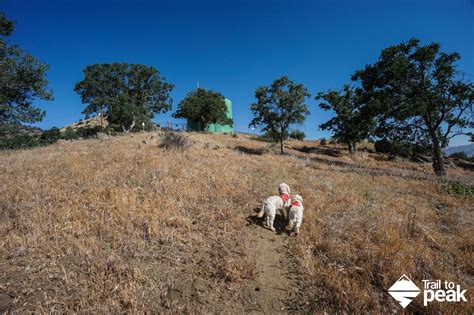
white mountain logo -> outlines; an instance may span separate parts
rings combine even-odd
[[[388,289],[388,293],[399,302],[400,305],[404,308],[411,303],[414,298],[420,294],[420,289],[416,286],[414,282],[412,281],[404,274]]]

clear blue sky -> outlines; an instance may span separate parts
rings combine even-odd
[[[434,0],[312,1],[251,0],[207,1],[144,1],[0,0],[0,9],[17,22],[15,32],[11,40],[50,65],[48,79],[55,95],[54,102],[36,102],[47,112],[46,119],[37,125],[43,128],[66,125],[83,117],[81,100],[73,90],[74,84],[83,78],[82,69],[89,64],[121,61],[155,66],[168,81],[177,85],[173,91],[173,111],[186,93],[196,87],[196,83],[222,93],[233,102],[235,130],[248,131],[247,125],[251,119],[249,105],[253,100],[256,87],[269,84],[275,77],[287,75],[294,81],[304,83],[313,95],[320,91],[339,88],[350,80],[350,76],[355,70],[375,61],[383,48],[417,36],[423,43],[440,42],[444,51],[458,51],[462,57],[458,69],[471,75],[469,79],[474,80],[474,0]],[[311,115],[301,128],[311,138],[329,137],[327,133],[319,130],[318,125],[328,119],[331,114],[320,109],[312,97],[309,101]],[[159,124],[172,120],[169,115],[161,115],[155,119]],[[467,143],[466,138],[457,138],[451,145]]]

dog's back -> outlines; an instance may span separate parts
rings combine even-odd
[[[267,198],[263,201],[263,203],[262,207],[258,215],[258,217],[263,217],[264,213],[275,213],[277,209],[282,208],[283,206],[283,201],[281,197],[279,196],[271,196]]]
[[[303,200],[301,196],[299,195],[295,195],[292,199],[292,203],[290,208],[289,211],[289,218],[288,227],[287,227],[290,231],[295,230],[295,234],[298,235],[303,218],[304,209],[303,204]]]

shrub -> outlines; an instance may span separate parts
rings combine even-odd
[[[51,144],[57,142],[60,138],[61,140],[61,133],[59,129],[55,127],[52,128],[48,130],[46,130],[41,134],[40,138],[44,145],[45,144]]]
[[[102,127],[98,126],[93,126],[95,127],[82,127],[78,128],[76,132],[78,136],[85,139],[94,137],[98,134],[97,133],[102,131]]]
[[[80,138],[79,137],[79,136],[75,130],[71,127],[67,127],[64,133],[62,134],[62,138],[66,140],[71,140]]]
[[[474,197],[474,185],[471,185],[467,184],[457,181],[447,181],[442,184],[443,189],[449,193],[449,194],[453,194],[471,197]]]
[[[168,131],[166,132],[160,136],[162,143],[158,146],[160,147],[169,150],[171,149],[182,150],[187,148],[189,144],[188,137],[187,137],[182,134]]]
[[[37,146],[40,146],[42,143],[39,137],[37,136],[32,136],[24,134],[20,134],[8,139],[7,139],[1,142],[0,147],[2,149],[9,149],[13,150],[14,149],[29,148]]]
[[[262,142],[275,143],[275,140],[266,137],[262,135],[260,136],[253,136],[249,138],[251,140],[260,141]]]
[[[455,159],[468,160],[469,158],[466,153],[467,152],[460,151],[462,152],[457,152],[449,155],[449,157],[451,157]]]
[[[331,138],[329,142],[330,145],[334,145],[338,142],[336,140]]]
[[[398,141],[390,141],[386,139],[381,139],[383,140],[376,141],[374,145],[376,152],[392,154],[393,155],[405,157],[411,157],[416,154],[421,154],[429,152],[430,148],[428,147],[424,147],[406,142]]]
[[[323,146],[327,145],[327,140],[325,138],[321,138],[323,139],[320,139],[320,145]]]
[[[303,131],[296,129],[295,128],[289,135],[290,138],[296,140],[304,140],[305,136],[305,133]]]
[[[62,137],[61,133],[58,128],[54,127],[45,131],[40,135],[18,134],[11,138],[5,140],[1,142],[0,149],[21,149],[30,148],[38,146],[43,146],[55,143]]]

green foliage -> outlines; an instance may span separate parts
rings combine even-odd
[[[78,139],[79,137],[79,136],[75,130],[71,127],[67,127],[63,134],[62,133],[62,138],[66,140],[71,140]]]
[[[262,135],[258,136],[253,136],[249,138],[251,140],[270,143],[275,143],[275,140],[266,136]]]
[[[83,112],[88,117],[93,114],[102,114],[106,116],[109,123],[120,127],[122,131],[129,131],[136,126],[140,128],[142,122],[148,123],[156,115],[171,110],[172,99],[169,95],[174,86],[166,82],[165,78],[161,77],[158,70],[153,67],[138,64],[118,63],[110,64],[95,64],[86,67],[84,71],[84,79],[77,83],[74,90],[80,95],[83,103],[87,104]]]
[[[303,141],[306,136],[304,132],[300,130],[296,129],[292,131],[291,131],[289,135],[290,138],[296,140],[298,140]]]
[[[103,128],[99,126],[95,126],[93,127],[81,127],[76,130],[76,134],[79,135],[77,136],[84,139],[91,138],[95,137],[99,132],[103,131]]]
[[[320,145],[323,146],[327,145],[327,140],[325,138],[321,138],[323,139],[320,139]]]
[[[61,133],[59,129],[55,127],[52,128],[48,130],[46,130],[41,134],[40,138],[43,144],[45,145],[54,143],[61,139]]]
[[[269,130],[265,132],[260,136],[261,138],[270,140],[270,142],[278,143],[280,140],[280,136],[284,141],[288,140],[289,136],[289,132],[286,130],[284,131],[282,135],[281,135],[278,133],[273,132]]]
[[[6,18],[4,14],[0,12],[0,123],[13,124],[27,123],[41,121],[46,113],[33,105],[33,101],[37,99],[50,100],[54,97],[52,91],[47,89],[48,82],[45,77],[48,69],[48,65],[42,62],[23,50],[15,44],[9,44],[7,37],[10,36],[14,29],[14,23]]]
[[[0,149],[23,149],[35,147],[40,146],[45,146],[56,142],[63,137],[62,136],[58,128],[54,127],[44,131],[40,134],[31,134],[19,133],[10,138],[4,140],[0,142]]]
[[[455,64],[460,58],[459,53],[448,53],[440,52],[440,45],[437,43],[421,46],[416,38],[382,50],[377,62],[358,71],[353,76],[353,81],[360,80],[363,91],[361,98],[368,106],[368,112],[373,116],[377,123],[375,135],[393,141],[403,141],[424,146],[428,144],[432,145],[433,161],[433,168],[436,174],[440,176],[445,175],[442,148],[448,145],[449,139],[462,133],[464,128],[472,125],[473,115],[474,85],[457,78],[457,72]]]
[[[392,155],[405,157],[410,158],[417,154],[425,154],[430,152],[430,147],[413,144],[408,142],[398,141],[390,141],[386,139],[382,139],[375,142],[374,147],[376,152],[392,154]]]
[[[179,103],[177,111],[172,116],[176,118],[184,118],[191,122],[200,122],[204,128],[205,132],[208,128],[209,124],[224,124],[231,125],[233,124],[232,119],[227,117],[227,107],[223,95],[217,92],[210,90],[206,90],[202,88],[195,89],[197,90],[189,92],[183,100]]]
[[[450,154],[449,157],[460,159],[467,160],[468,158],[467,154],[465,152],[461,151],[462,152],[458,152]]]
[[[42,145],[42,143],[39,137],[25,134],[20,134],[16,135],[11,138],[4,140],[0,143],[0,149],[11,149],[9,150],[18,149],[24,149]]]
[[[256,89],[255,95],[257,102],[250,105],[254,117],[249,126],[262,127],[263,132],[269,132],[275,141],[280,141],[281,144],[280,149],[281,154],[285,153],[283,147],[284,137],[288,132],[289,127],[293,124],[302,124],[309,113],[308,107],[305,103],[305,99],[310,96],[306,88],[301,84],[296,84],[285,76],[274,80],[270,86],[262,86]]]
[[[469,157],[465,152],[462,151],[460,152],[453,153],[448,156],[451,158],[458,159],[470,162],[474,162],[474,156]]]
[[[444,181],[442,184],[443,189],[449,193],[449,194],[462,195],[460,196],[474,197],[474,185],[471,185],[467,184],[457,181]]]
[[[362,89],[355,89],[345,85],[341,92],[333,91],[329,91],[326,93],[319,92],[315,100],[324,100],[319,105],[322,109],[334,111],[336,115],[328,121],[320,125],[321,130],[329,130],[333,132],[333,137],[342,143],[346,144],[352,153],[355,149],[355,144],[367,138],[373,128],[373,120],[371,115],[367,113],[367,109],[361,98]]]

